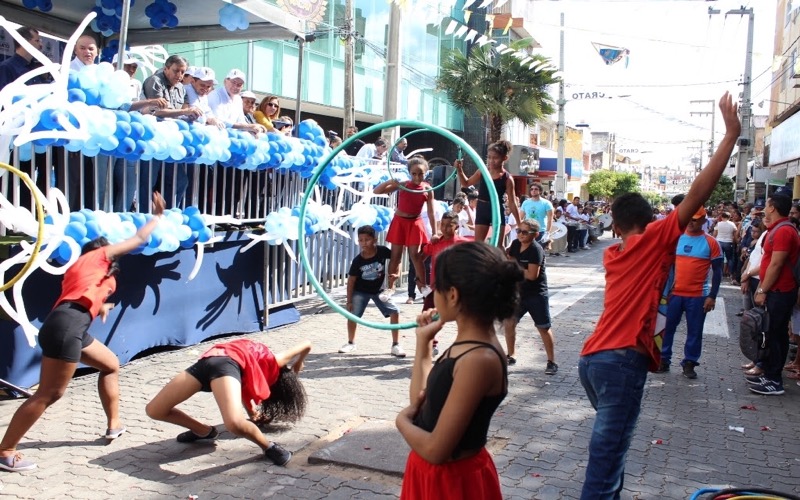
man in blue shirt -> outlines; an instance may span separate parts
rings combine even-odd
[[[15,38],[14,42],[15,52],[13,56],[0,63],[0,90],[24,74],[38,66],[37,61],[33,61],[33,57]],[[16,30],[21,36],[38,50],[42,50],[42,45],[39,32],[32,28],[23,26]],[[31,84],[43,82],[39,76],[25,83]]]

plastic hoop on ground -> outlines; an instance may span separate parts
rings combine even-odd
[[[362,137],[387,128],[399,126],[403,127],[424,128],[436,133],[460,146],[477,164],[483,175],[490,178],[491,174],[476,151],[461,138],[445,129],[413,120],[392,120],[374,125],[350,137],[332,151],[315,169],[300,204],[299,221],[299,235],[304,235],[305,227],[305,217],[308,200],[312,198],[313,191],[321,176],[329,164],[339,153]],[[349,320],[366,327],[382,330],[409,329],[419,326],[414,322],[394,324],[388,324],[367,321],[354,315],[332,300],[316,278],[306,255],[305,238],[302,236],[298,238],[298,252],[307,278],[322,299],[334,310]],[[500,220],[499,198],[497,192],[492,183],[487,183],[490,200],[492,204],[492,227],[498,227]],[[500,235],[498,231],[494,231],[490,241],[493,246],[497,246]]]
[[[0,168],[6,170],[19,177],[29,189],[34,200],[38,224],[37,236],[31,256],[16,276],[7,282],[0,285],[0,292],[4,292],[10,288],[25,275],[26,275],[39,253],[44,235],[44,219],[43,208],[38,196],[36,186],[27,174],[5,163],[0,163]]]
[[[455,168],[452,173],[443,181],[438,185],[424,189],[418,190],[413,190],[406,187],[398,181],[398,188],[405,191],[416,194],[423,193],[432,192],[442,187],[447,183],[454,178],[457,173]],[[387,166],[389,171],[389,175],[392,180],[397,182],[392,173],[391,166],[391,153],[402,140],[408,136],[416,133],[429,131],[426,129],[418,129],[407,133],[399,138],[398,139],[389,151],[387,158]],[[461,149],[459,146],[459,156],[461,156]]]

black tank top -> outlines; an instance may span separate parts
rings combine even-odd
[[[453,451],[452,457],[457,457],[464,451],[476,450],[484,447],[487,441],[487,434],[492,415],[507,394],[507,367],[504,356],[490,343],[476,341],[463,341],[452,344],[437,361],[429,374],[427,381],[426,398],[420,411],[414,420],[415,425],[431,433],[436,425],[453,383],[453,371],[456,363],[461,357],[474,350],[484,347],[492,348],[499,357],[503,370],[503,393],[493,396],[486,396],[481,400],[472,417],[462,437]],[[450,349],[454,346],[463,344],[477,344],[456,357],[450,357]]]
[[[501,206],[503,202],[503,195],[505,194],[506,184],[509,174],[507,170],[503,169],[502,175],[496,179],[492,179],[494,186],[498,196],[498,200]],[[485,177],[481,175],[478,195],[478,200],[486,202],[491,201]]]

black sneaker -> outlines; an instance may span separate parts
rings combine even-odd
[[[549,375],[553,375],[557,373],[558,369],[558,365],[557,364],[553,362],[548,360],[547,365],[545,370],[545,374]]]
[[[755,384],[748,387],[748,389],[752,392],[764,395],[780,395],[784,394],[784,390],[783,385],[779,382],[769,380],[765,378],[765,382],[760,384]]]
[[[507,364],[508,366],[512,366],[516,364],[516,360],[513,356],[507,355]]]
[[[276,443],[273,443],[271,447],[265,450],[264,451],[265,457],[277,465],[282,466],[286,465],[290,461],[292,457],[292,453],[286,450],[282,447]]]
[[[668,361],[662,360],[659,367],[656,371],[656,373],[666,373],[670,371],[670,365]]]
[[[763,376],[746,376],[745,379],[748,384],[755,385],[761,385],[771,381]]]
[[[178,435],[177,437],[177,441],[183,443],[188,443],[195,442],[199,440],[213,440],[217,438],[219,434],[215,427],[213,425],[210,432],[205,436],[200,436],[191,431],[187,431]]]
[[[697,379],[697,374],[694,369],[694,367],[696,364],[688,360],[683,366],[683,376],[689,379]]]

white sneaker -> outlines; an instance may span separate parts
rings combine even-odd
[[[428,286],[427,285],[421,288],[420,287],[420,292],[423,297],[427,297],[432,291],[432,289]]]
[[[392,346],[391,351],[391,355],[400,358],[406,357],[406,354],[402,347],[398,344]]]
[[[348,353],[352,352],[356,350],[356,345],[353,343],[347,343],[341,347],[338,352],[341,353]]]
[[[383,302],[389,302],[391,301],[394,294],[394,290],[392,289],[387,289],[385,290],[379,294],[378,298]]]

